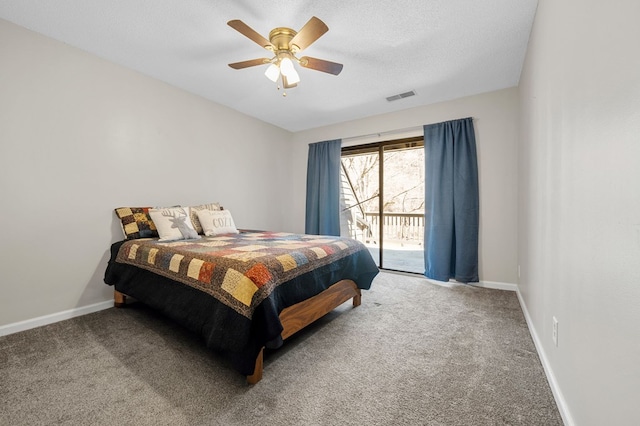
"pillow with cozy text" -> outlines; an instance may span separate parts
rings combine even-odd
[[[214,236],[224,234],[235,234],[239,233],[236,227],[230,212],[229,210],[211,211],[213,210],[202,210],[197,211],[197,215],[206,236]]]

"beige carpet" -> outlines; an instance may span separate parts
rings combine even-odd
[[[347,303],[288,341],[282,349],[266,353],[264,379],[254,387],[246,385],[242,376],[205,348],[198,338],[140,304],[121,309],[112,309],[0,338],[0,425],[361,425],[557,425],[562,423],[515,294],[511,292],[466,287],[444,288],[418,278],[382,272],[375,280],[371,290],[363,293],[363,305],[353,310]]]

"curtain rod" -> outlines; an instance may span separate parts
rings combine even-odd
[[[417,125],[419,126],[414,126],[401,129],[396,129],[388,131],[379,132],[363,135],[354,136],[352,137],[342,138],[342,142],[360,139],[377,136],[378,137],[385,135],[399,134],[411,131],[417,131],[423,129],[424,125]],[[475,121],[476,119],[472,117],[466,117],[472,119]],[[456,121],[454,120],[446,120],[449,121]]]
[[[397,134],[404,133],[410,131],[417,131],[422,129],[424,127],[421,125],[419,126],[414,126],[401,129],[396,129],[388,131],[379,132],[363,135],[354,136],[345,138],[342,138],[342,141],[348,141],[377,136],[378,137],[385,135]]]

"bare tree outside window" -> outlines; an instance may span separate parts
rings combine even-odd
[[[384,253],[383,262],[388,268],[423,273],[423,264],[422,245],[424,234],[424,194],[425,190],[424,161],[424,151],[423,146],[409,145],[384,145],[382,151],[379,147],[365,148],[355,153],[342,153],[342,169],[343,173],[341,231],[342,235],[358,239],[366,243],[379,263]],[[394,259],[403,259],[401,266],[388,265],[394,263]],[[380,178],[381,172],[383,177],[383,191],[380,190]],[[380,222],[382,220],[383,238],[380,238]],[[382,209],[380,215],[380,198],[382,192]],[[383,156],[381,171],[380,156],[381,152]],[[416,260],[409,262],[411,256]],[[410,257],[409,250],[413,250]]]

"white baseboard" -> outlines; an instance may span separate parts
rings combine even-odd
[[[494,289],[510,291],[517,292],[517,284],[491,281],[483,281],[470,283],[466,284],[460,283],[454,280],[446,281],[440,281],[428,278],[424,278],[431,283],[442,286],[449,287],[460,285],[470,285],[476,287]]]
[[[566,426],[574,426],[575,423],[567,405],[566,401],[553,372],[545,351],[542,345],[527,309],[519,289],[516,290],[516,291],[526,322],[547,378],[557,406],[563,421]]]
[[[469,283],[472,285],[478,287],[493,289],[512,291],[517,292],[518,289],[517,284],[491,281],[481,281],[477,283]]]
[[[101,302],[64,311],[39,317],[6,325],[0,326],[0,336],[3,336],[27,330],[38,327],[73,318],[79,316],[88,314],[113,307],[113,300],[109,300],[107,301]]]

